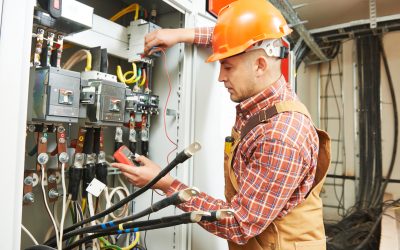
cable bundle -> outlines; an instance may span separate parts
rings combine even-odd
[[[344,216],[342,220],[336,224],[326,225],[326,231],[328,238],[327,250],[366,250],[379,249],[380,233],[380,223],[386,209],[390,207],[400,205],[400,200],[382,203],[383,196],[392,173],[396,156],[398,136],[398,123],[397,106],[391,74],[384,49],[382,43],[382,38],[377,36],[364,36],[357,39],[357,50],[359,105],[360,156],[359,177],[358,190],[356,203],[351,212]],[[383,178],[381,130],[380,69],[380,60],[382,55],[392,100],[394,116],[394,141],[391,160],[388,172],[384,180]]]

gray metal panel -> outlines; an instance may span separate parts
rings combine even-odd
[[[229,94],[222,83],[218,81],[219,68],[220,64],[218,62],[212,63],[204,63],[211,53],[211,48],[197,47],[195,51],[195,55],[193,64],[194,98],[194,138],[202,144],[202,150],[195,155],[193,165],[193,185],[215,198],[225,200],[224,195],[223,156],[223,148],[225,136],[229,135],[235,119],[235,105],[230,99]],[[198,225],[193,225],[191,233],[191,244],[192,250],[214,249],[223,250],[228,249],[226,241],[208,232]],[[198,27],[208,27],[213,25],[213,22],[205,16],[199,16],[196,21]]]

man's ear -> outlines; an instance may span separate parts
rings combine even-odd
[[[258,56],[256,60],[255,61],[256,75],[259,76],[264,75],[267,70],[269,66],[267,58],[264,56]]]

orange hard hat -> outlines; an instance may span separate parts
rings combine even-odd
[[[213,32],[212,43],[213,53],[207,60],[207,62],[212,62],[226,58],[243,52],[256,42],[268,39],[276,39],[281,38],[291,33],[292,31],[288,26],[283,16],[272,4],[265,0],[238,0],[224,7],[219,13],[218,19]]]

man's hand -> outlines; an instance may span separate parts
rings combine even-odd
[[[190,29],[162,29],[156,30],[150,33],[145,36],[145,44],[144,53],[149,55],[160,50],[164,50],[180,42],[193,43],[194,37],[194,28]]]
[[[139,187],[143,187],[145,185],[155,177],[158,175],[161,170],[161,167],[155,163],[144,156],[140,156],[134,159],[142,166],[136,167],[120,163],[111,163],[112,167],[117,167],[128,180],[130,182],[134,185]],[[157,182],[151,189],[160,189],[165,193],[172,183],[174,179],[168,174]]]

